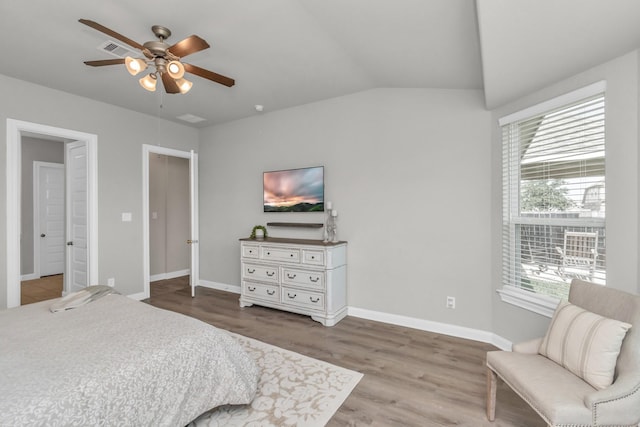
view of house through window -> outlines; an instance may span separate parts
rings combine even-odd
[[[579,102],[502,125],[503,153],[503,284],[542,294],[563,298],[567,298],[570,281],[575,277],[602,284],[606,282],[606,245],[605,222],[606,205],[605,188],[605,95],[601,94]]]

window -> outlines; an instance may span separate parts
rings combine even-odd
[[[605,221],[606,206],[605,187],[605,111],[604,84],[598,84],[553,101],[501,119],[503,154],[503,236],[502,240],[503,260],[503,299],[509,301],[509,296],[518,295],[529,301],[535,301],[537,296],[548,303],[567,298],[570,280],[578,278],[604,284],[606,280],[606,244]],[[546,308],[543,314],[550,314]]]

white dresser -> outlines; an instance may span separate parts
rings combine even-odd
[[[307,315],[326,326],[333,326],[347,315],[346,296],[346,258],[347,242],[326,243],[320,240],[287,239],[270,237],[263,240],[241,239],[241,288],[240,307],[247,307],[255,304]]]

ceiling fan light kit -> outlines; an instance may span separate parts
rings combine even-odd
[[[147,64],[144,60],[127,56],[125,59],[125,65],[129,73],[134,76],[145,70],[147,68]]]
[[[142,87],[147,90],[152,92],[156,90],[157,81],[157,77],[155,73],[151,73],[146,76],[140,79],[139,82]]]
[[[181,78],[176,80],[177,85],[178,85],[181,94],[187,93],[190,90],[193,85],[193,83],[183,78]]]
[[[183,65],[178,61],[171,61],[167,66],[167,71],[170,76],[175,80],[179,80],[180,79],[184,76],[185,70]]]
[[[120,61],[120,59],[85,61],[86,66],[99,66],[124,64],[128,72],[134,76],[145,70],[149,66],[153,65],[155,70],[139,80],[140,86],[149,91],[155,91],[159,76],[167,93],[187,93],[193,86],[192,82],[184,78],[185,72],[190,73],[223,85],[230,87],[236,83],[233,79],[190,64],[181,62],[181,58],[196,52],[209,48],[209,44],[203,39],[195,35],[190,36],[171,46],[164,42],[172,34],[168,28],[157,25],[152,26],[152,30],[158,40],[150,41],[140,44],[116,32],[93,21],[80,18],[79,22],[140,50],[145,59],[128,56]]]

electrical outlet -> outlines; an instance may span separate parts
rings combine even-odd
[[[449,296],[448,295],[446,302],[446,308],[451,309],[455,309],[455,303],[456,305],[455,297]]]
[[[115,285],[115,278],[108,278],[107,281],[107,285],[111,287],[114,287]]]

